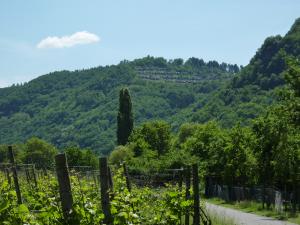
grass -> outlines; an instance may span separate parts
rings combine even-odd
[[[232,218],[229,218],[224,215],[223,215],[216,213],[208,213],[208,215],[211,220],[211,224],[214,225],[237,225]],[[190,220],[190,224],[193,224],[193,218],[191,215]],[[181,220],[184,224],[185,219],[184,221],[184,215]]]
[[[294,214],[289,213],[291,212],[285,212],[285,211],[281,213],[276,212],[274,209],[264,209],[262,208],[262,204],[254,201],[250,201],[232,202],[226,202],[223,200],[217,198],[213,198],[211,199],[206,199],[207,202],[218,205],[243,211],[244,212],[251,213],[263,216],[270,217],[280,220],[285,220],[293,223],[300,224],[300,213]]]
[[[212,222],[212,225],[237,225],[232,218],[229,218],[224,215],[223,216],[219,214],[209,214],[210,218]]]

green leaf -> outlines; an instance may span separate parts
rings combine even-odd
[[[9,205],[8,201],[5,200],[1,202],[0,205],[0,213],[5,210],[9,207]]]
[[[18,212],[16,213],[23,214],[29,213],[29,210],[26,205],[22,204],[18,206],[16,210]]]

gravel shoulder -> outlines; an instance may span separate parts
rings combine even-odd
[[[297,225],[292,223],[284,221],[277,220],[269,217],[265,217],[249,213],[243,212],[233,209],[223,207],[208,203],[206,203],[206,207],[207,211],[211,214],[217,214],[219,218],[220,217],[232,218],[235,223],[235,224],[240,225]]]

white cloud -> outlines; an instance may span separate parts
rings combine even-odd
[[[60,48],[71,47],[80,44],[88,44],[101,41],[100,40],[100,38],[96,35],[92,33],[90,33],[86,31],[81,31],[73,34],[69,36],[65,36],[59,37],[55,36],[51,37],[48,37],[42,40],[37,44],[37,48],[41,49],[46,48]]]

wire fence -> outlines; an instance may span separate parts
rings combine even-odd
[[[287,211],[288,210],[292,210],[296,206],[300,211],[300,190],[296,188],[296,191],[283,191],[275,188],[267,187],[269,188],[257,187],[244,187],[223,185],[215,184],[206,185],[205,192],[206,197],[210,198],[215,197],[219,198],[227,202],[255,201],[256,202],[265,203],[267,208],[273,207],[277,212]]]

